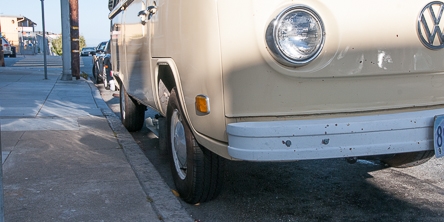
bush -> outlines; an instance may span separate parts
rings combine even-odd
[[[55,54],[59,55],[59,56],[63,54],[62,47],[62,36],[60,36],[52,40],[52,45],[51,49]],[[80,36],[79,39],[80,39],[79,44],[79,50],[86,46],[86,42],[83,36]]]

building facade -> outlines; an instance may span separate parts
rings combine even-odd
[[[24,54],[33,54],[37,53],[36,40],[34,29],[37,24],[31,20],[23,16],[5,15],[0,15],[0,30],[3,36],[8,40],[11,45],[16,47],[17,53]]]

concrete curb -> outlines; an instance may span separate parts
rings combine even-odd
[[[155,168],[142,151],[131,135],[122,124],[119,117],[108,107],[101,97],[99,91],[91,80],[87,80],[95,100],[97,104],[101,109],[116,137],[118,142],[122,148],[126,157],[138,179],[146,195],[148,200],[158,215],[160,220],[168,222],[187,222],[194,221],[188,214],[183,207],[177,197],[175,197],[166,183],[162,178]]]

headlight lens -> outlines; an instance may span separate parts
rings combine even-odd
[[[286,9],[277,16],[269,25],[266,34],[266,40],[269,49],[274,58],[284,65],[293,66],[299,66],[307,64],[318,56],[324,44],[324,29],[322,21],[314,11],[304,6],[293,6]]]

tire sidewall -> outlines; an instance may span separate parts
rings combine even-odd
[[[95,78],[95,84],[100,84],[101,82],[100,71],[97,63],[96,61],[93,65],[93,75]]]
[[[187,123],[183,117],[183,112],[179,104],[175,90],[172,90],[168,104],[167,113],[167,147],[170,161],[170,165],[172,173],[173,178],[176,188],[181,196],[181,198],[188,202],[192,201],[193,197],[193,193],[197,191],[195,186],[196,182],[195,179],[197,175],[193,175],[193,172],[196,172],[194,168],[195,168],[196,159],[194,156],[194,151],[195,147],[193,145],[194,137]],[[186,140],[187,158],[187,169],[185,178],[181,179],[176,169],[175,163],[173,158],[172,141],[171,142],[172,135],[171,118],[173,114],[174,110],[178,110],[179,119],[184,128],[185,136]]]

